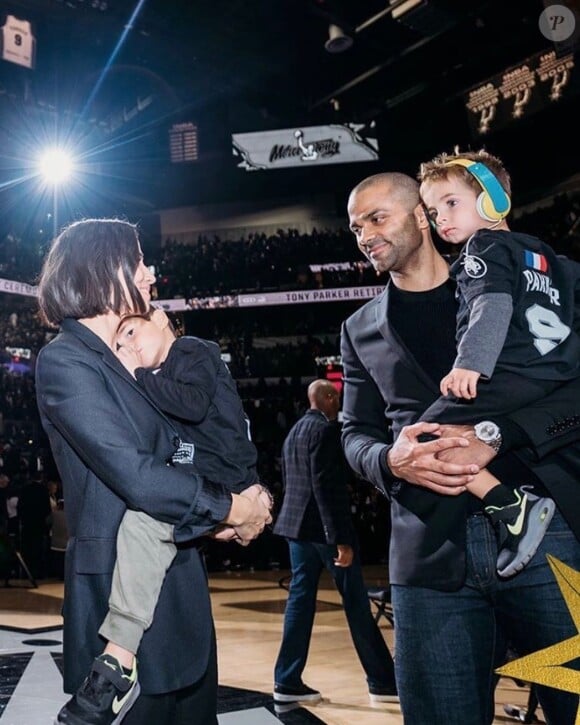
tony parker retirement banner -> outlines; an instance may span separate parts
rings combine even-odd
[[[384,285],[371,285],[367,286],[296,290],[268,293],[259,293],[235,295],[225,295],[185,299],[179,298],[164,300],[152,300],[151,304],[170,312],[212,309],[232,307],[255,307],[297,304],[363,300],[375,297],[384,290]],[[11,280],[0,279],[0,292],[36,297],[38,293],[38,287]]]
[[[361,300],[375,297],[384,290],[384,286],[363,286],[361,287],[352,287],[289,291],[259,294],[243,294],[238,296],[238,307],[247,307],[281,305]]]
[[[238,167],[251,171],[266,169],[313,166],[378,160],[378,142],[374,134],[374,121],[370,126],[363,124],[337,124],[321,126],[300,127],[278,130],[236,134],[232,136],[233,154],[238,160]]]

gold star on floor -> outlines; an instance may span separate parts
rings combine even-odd
[[[557,581],[578,632],[575,636],[539,651],[510,662],[496,670],[498,674],[570,692],[574,694],[580,694],[580,673],[564,665],[580,657],[580,573],[573,569],[554,557],[547,555],[548,561]],[[580,725],[580,704],[576,718],[576,725]]]

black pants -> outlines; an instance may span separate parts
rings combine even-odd
[[[207,670],[201,680],[187,687],[173,692],[156,695],[141,695],[123,721],[123,725],[217,725],[217,659],[215,633],[214,632]],[[163,662],[159,662],[159,666],[163,667]]]

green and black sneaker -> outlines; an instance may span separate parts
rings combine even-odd
[[[513,504],[501,507],[486,506],[485,510],[498,534],[499,552],[497,562],[497,572],[500,577],[505,578],[512,576],[523,569],[535,554],[543,538],[555,511],[555,504],[552,499],[538,496],[531,492],[531,487],[523,486],[514,490],[515,500]]]

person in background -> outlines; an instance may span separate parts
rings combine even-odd
[[[8,511],[7,502],[10,480],[9,476],[3,473],[0,473],[0,532],[6,534],[8,527]]]
[[[281,709],[300,702],[318,702],[321,698],[320,692],[306,685],[301,678],[307,659],[316,608],[316,598],[320,576],[324,568],[330,573],[341,596],[351,636],[366,677],[371,702],[397,702],[398,698],[392,658],[381,633],[371,613],[352,520],[348,492],[348,467],[343,456],[337,419],[341,397],[330,381],[320,379],[312,382],[308,388],[309,410],[292,427],[283,444],[282,463],[284,498],[273,532],[288,539],[292,575],[284,619],[283,637],[275,666],[274,704]]]
[[[58,509],[59,497],[59,482],[54,480],[47,480],[47,488],[49,495],[49,499],[51,511],[53,512]]]

